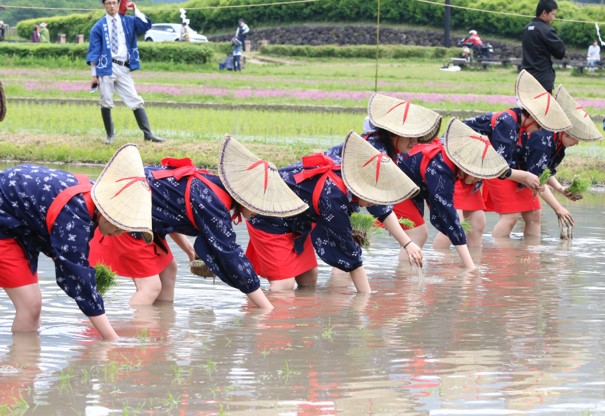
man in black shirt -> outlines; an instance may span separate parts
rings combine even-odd
[[[546,90],[552,93],[554,87],[555,73],[552,63],[553,56],[557,59],[563,59],[565,55],[565,46],[563,42],[559,37],[555,29],[551,25],[559,8],[555,0],[539,0],[536,10],[536,17],[523,29],[522,46],[523,52],[522,67],[535,77]]]

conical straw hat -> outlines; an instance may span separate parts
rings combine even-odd
[[[488,137],[478,133],[456,118],[452,118],[447,127],[444,137],[444,146],[447,156],[461,169],[466,173],[475,177],[486,179],[495,178],[499,177],[507,171],[509,167],[505,159],[495,151],[490,142]]]
[[[218,167],[219,175],[225,187],[232,197],[240,204],[255,213],[271,216],[284,217],[294,216],[308,209],[308,205],[301,200],[288,186],[280,176],[276,167],[272,164],[259,158],[236,140],[226,134],[223,140],[219,153],[219,160]]]
[[[411,197],[418,193],[419,189],[412,180],[406,176],[391,158],[376,149],[352,130],[345,139],[342,155],[342,177],[348,189],[357,197],[375,204],[384,205],[395,204]]]
[[[4,120],[6,113],[6,98],[2,83],[0,80],[0,122]]]
[[[136,145],[132,144],[125,144],[117,150],[97,179],[91,190],[91,196],[98,210],[110,223],[123,230],[130,232],[140,232],[148,243],[153,240],[152,223],[152,201],[151,190],[146,180],[142,160]]]
[[[578,140],[587,141],[596,141],[602,139],[602,135],[584,108],[578,104],[574,98],[570,95],[564,87],[560,85],[555,94],[556,101],[558,102],[572,123],[572,127],[564,132]]]
[[[368,113],[370,120],[373,125],[384,129],[392,133],[402,137],[415,138],[424,138],[433,134],[428,140],[432,140],[436,135],[440,128],[442,117],[438,113],[421,106],[385,95],[376,93],[371,96],[368,106]]]
[[[516,96],[521,105],[544,129],[554,132],[565,131],[571,127],[571,123],[563,110],[549,92],[545,90],[539,82],[526,70],[522,70],[518,76],[516,84]]]

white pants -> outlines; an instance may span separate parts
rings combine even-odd
[[[135,110],[143,106],[144,100],[137,93],[133,81],[131,77],[129,68],[114,63],[112,66],[112,75],[99,77],[99,82],[100,106],[103,108],[114,108],[113,96],[116,91],[126,106],[131,110]]]

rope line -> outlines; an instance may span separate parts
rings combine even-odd
[[[443,7],[449,7],[453,9],[458,9],[476,12],[493,14],[524,18],[533,18],[536,16],[524,14],[502,11],[498,11],[482,9],[465,6],[446,4],[431,0],[412,0],[419,3],[423,3]],[[187,8],[187,10],[227,9],[261,7],[279,5],[300,4],[317,2],[323,0],[293,0],[270,3],[248,4],[213,6],[195,7]],[[81,11],[87,12],[100,10],[102,9],[52,7],[30,6],[1,5],[5,9],[50,10]],[[564,22],[587,24],[602,24],[605,22],[599,22],[570,19],[564,19],[558,18],[557,20]],[[174,11],[176,8],[154,8],[153,11]]]
[[[187,8],[187,10],[229,9],[258,7],[262,7],[278,5],[300,4],[317,2],[323,0],[292,0],[270,3],[248,4],[213,6],[195,7]],[[530,15],[510,12],[489,10],[457,5],[446,4],[431,0],[412,0],[419,3],[423,3],[443,7],[448,7],[454,9],[466,10],[481,13],[485,13],[515,17],[530,18],[534,18],[534,15]],[[47,10],[66,11],[78,11],[89,12],[102,10],[103,9],[52,7],[30,6],[8,5],[2,5],[2,8],[7,9]],[[557,20],[564,22],[587,24],[602,24],[605,22],[600,22],[570,19],[566,19],[558,18]],[[176,8],[154,8],[153,11],[174,11]],[[380,12],[380,0],[378,0],[378,15]]]
[[[322,0],[293,0],[291,1],[286,1],[270,3],[250,4],[235,5],[213,6],[195,7],[187,8],[187,10],[221,9],[245,8],[256,7],[261,7],[277,5],[283,5],[318,2]],[[57,10],[80,11],[98,11],[103,9],[97,8],[93,9],[85,8],[67,8],[51,7],[29,6],[19,6],[3,5],[1,6],[7,9],[21,9],[44,10]],[[153,11],[172,11],[179,8],[153,8]]]
[[[434,5],[442,7],[447,7],[478,12],[510,16],[514,17],[518,17],[529,18],[531,19],[535,17],[535,15],[529,15],[509,12],[488,10],[475,8],[472,7],[452,5],[453,4],[447,5],[435,1],[427,0],[413,0],[417,2]],[[595,23],[594,21],[589,21],[557,18],[558,21],[565,22],[591,24],[591,25]],[[604,22],[598,22],[599,24]]]

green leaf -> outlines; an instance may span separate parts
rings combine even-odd
[[[414,221],[411,220],[406,218],[400,218],[398,221],[400,224],[409,229],[416,227]]]
[[[584,177],[575,177],[572,182],[572,184],[565,191],[575,195],[580,195],[585,192],[589,188],[592,183],[591,179]]]
[[[551,170],[548,168],[546,168],[539,177],[540,183],[541,186],[545,185],[551,175]]]
[[[468,218],[461,222],[461,226],[464,232],[468,234],[469,233],[472,231],[472,226],[469,219]]]
[[[358,244],[362,247],[368,249],[373,235],[380,230],[376,225],[376,221],[375,217],[369,214],[355,212],[350,215],[353,237]]]
[[[96,276],[97,290],[103,297],[107,291],[112,287],[117,286],[117,282],[115,278],[116,273],[112,269],[106,265],[101,263],[99,263],[94,266],[96,272]]]

